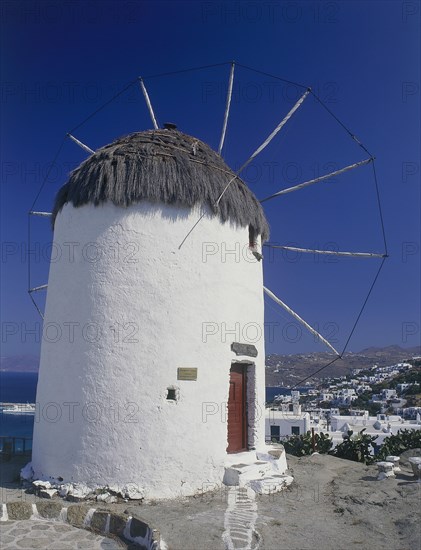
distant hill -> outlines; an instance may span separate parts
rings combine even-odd
[[[39,367],[39,357],[30,355],[15,355],[17,356],[5,357],[0,357],[0,372],[37,372]]]
[[[356,353],[350,352],[345,353],[342,359],[338,360],[318,373],[315,372],[335,359],[335,354],[326,352],[290,355],[271,354],[266,357],[266,386],[292,386],[296,384],[300,385],[301,381],[310,376],[308,382],[310,383],[325,377],[335,377],[350,374],[353,369],[366,369],[375,365],[382,366],[392,365],[421,355],[421,347],[403,348],[394,344],[385,348],[371,347]]]
[[[271,354],[266,357],[266,386],[284,386],[297,384],[301,380],[311,375],[336,357],[331,353],[320,352],[304,354],[288,355]],[[404,361],[412,357],[421,355],[421,347],[403,348],[396,345],[381,348],[375,347],[367,348],[357,353],[347,352],[344,357],[314,376],[317,379],[329,376],[333,377],[349,374],[352,369],[368,368],[374,365],[385,366]],[[39,357],[31,355],[17,355],[13,356],[0,358],[0,372],[37,372],[39,367]]]

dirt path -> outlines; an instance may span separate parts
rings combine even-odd
[[[342,550],[421,550],[420,514],[421,506],[421,483],[414,482],[411,470],[405,466],[396,478],[377,481],[377,467],[364,465],[323,455],[299,458],[288,456],[289,469],[294,477],[294,483],[282,493],[266,496],[257,495],[251,507],[245,501],[243,510],[229,502],[227,489],[192,498],[160,502],[115,504],[106,506],[111,510],[122,512],[127,510],[158,530],[170,550],[236,550],[242,547],[252,550]],[[3,485],[2,501],[37,498],[32,495],[23,495],[9,486],[6,490]],[[253,520],[250,529],[236,528],[236,521],[243,516],[245,521],[249,515]]]
[[[325,550],[348,550],[354,548],[377,550],[419,550],[421,546],[420,522],[421,484],[413,482],[413,477],[409,469],[403,470],[399,477],[377,481],[377,468],[339,459],[326,455],[314,455],[302,458],[288,457],[288,465],[296,481],[290,489],[267,500],[259,499],[258,505],[259,517],[257,528],[262,537],[261,550],[304,550],[318,548]]]
[[[404,468],[398,477],[377,482],[377,468],[325,455],[314,455],[310,457],[288,457],[288,465],[295,479],[294,483],[286,491],[270,496],[256,496],[257,517],[254,527],[256,531],[248,548],[263,550],[346,550],[421,550],[420,514],[421,506],[421,483],[414,482],[410,468]],[[138,513],[160,531],[170,550],[227,550],[223,541],[225,520],[228,507],[226,490],[198,497],[156,504],[145,504],[135,507]],[[241,544],[235,544],[234,549],[241,548]]]

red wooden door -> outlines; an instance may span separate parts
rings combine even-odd
[[[246,399],[247,382],[246,371],[246,367],[238,364],[232,366],[230,372],[230,381],[228,405],[228,442],[227,453],[233,453],[247,450],[247,422]]]

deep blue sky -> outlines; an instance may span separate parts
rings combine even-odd
[[[27,295],[27,214],[65,133],[77,125],[134,78],[193,67],[234,61],[309,86],[376,157],[376,167],[390,254],[348,348],[354,351],[373,345],[416,346],[420,341],[420,8],[419,1],[377,1],[161,2],[157,1],[37,2],[2,2],[1,106],[2,122],[1,236],[2,240],[2,356],[26,353],[39,354],[39,344],[30,332],[40,320]],[[271,240],[281,244],[294,243],[308,248],[335,246],[339,249],[384,252],[371,164],[329,183],[323,183],[265,203],[265,207],[271,227]],[[342,349],[379,265],[379,260],[341,260],[333,263],[311,256],[299,257],[277,253],[265,253],[265,284]],[[277,190],[368,157],[311,96],[270,146],[242,176],[260,199]],[[160,124],[172,120],[181,129],[217,147],[221,130],[229,64],[197,72],[145,80]],[[238,67],[224,156],[229,165],[237,169],[291,108],[301,89]],[[94,149],[125,133],[152,127],[138,86],[134,86],[74,133]],[[267,352],[293,353],[324,349],[272,303],[267,303]],[[55,191],[66,181],[67,173],[86,157],[85,153],[67,139],[35,208],[50,210]],[[32,221],[33,238],[40,246],[33,260],[32,286],[48,281],[48,243],[51,239],[48,221],[37,218]]]

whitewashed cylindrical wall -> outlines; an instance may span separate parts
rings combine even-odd
[[[56,217],[54,235],[54,257],[50,269],[37,396],[38,412],[35,424],[32,465],[36,478],[52,478],[95,486],[132,484],[151,499],[188,495],[222,482],[227,443],[226,406],[229,388],[229,371],[233,361],[249,361],[255,402],[249,397],[249,406],[255,407],[254,415],[250,413],[249,446],[264,446],[264,359],[262,265],[248,250],[248,228],[221,222],[209,213],[179,250],[179,245],[200,215],[199,210],[142,202],[125,209],[108,203],[96,207],[90,204],[76,208],[67,203]],[[259,352],[256,358],[236,356],[231,349],[231,342],[253,343]],[[197,368],[197,380],[178,380],[177,368]],[[170,388],[176,400],[166,399]]]

